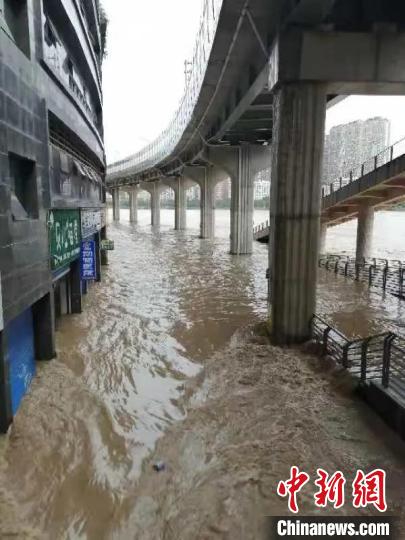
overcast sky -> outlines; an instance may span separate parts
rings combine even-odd
[[[178,105],[184,89],[184,61],[192,56],[202,5],[201,0],[102,0],[110,20],[108,39],[108,55],[103,67],[105,142],[108,162],[113,162],[135,152],[154,139],[168,124]],[[327,116],[327,130],[338,124],[374,116],[383,116],[391,120],[391,142],[405,137],[405,97],[367,97],[359,96],[349,98],[329,110]]]
[[[103,66],[104,106],[105,139],[108,162],[116,161],[136,151],[155,138],[169,122],[177,107],[184,91],[184,61],[192,56],[193,49],[202,7],[201,0],[102,0],[110,21],[108,35],[108,54]]]

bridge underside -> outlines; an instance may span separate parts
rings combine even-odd
[[[207,224],[213,211],[212,192],[219,171],[228,175],[232,181],[231,222],[231,252],[237,254],[250,253],[252,236],[253,179],[260,167],[270,169],[269,146],[271,146],[270,295],[271,305],[270,325],[275,343],[291,343],[304,341],[310,337],[310,322],[315,309],[316,273],[322,216],[323,225],[342,221],[358,214],[363,224],[359,253],[367,251],[372,214],[366,208],[372,206],[381,207],[403,197],[403,179],[397,175],[376,185],[368,185],[356,193],[354,185],[347,187],[347,196],[321,206],[321,167],[327,102],[343,95],[356,94],[405,94],[405,7],[403,2],[376,0],[299,0],[292,2],[277,0],[224,0],[200,90],[187,125],[174,145],[159,158],[141,156],[110,166],[108,180],[110,188],[128,187],[144,182],[152,184],[163,183],[171,179],[199,177],[205,206],[202,221]]]
[[[389,168],[395,164],[391,163],[387,166],[384,166],[381,170],[370,174],[369,178],[365,178],[351,188],[350,184],[346,187],[341,189],[347,193],[341,193],[337,192],[336,203],[334,204],[324,199],[324,207],[322,211],[322,222],[330,226],[340,224],[358,217],[359,213],[364,206],[372,207],[375,210],[387,210],[399,204],[405,200],[405,171],[397,176],[387,178],[382,181],[378,179],[389,173]],[[404,159],[404,168],[405,166],[405,157]]]

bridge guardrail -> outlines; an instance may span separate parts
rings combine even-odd
[[[329,184],[322,187],[322,198],[326,197],[339,190],[369,173],[401,156],[405,154],[405,137],[393,144],[389,146],[374,156],[350,170],[345,174]]]
[[[354,257],[338,254],[321,255],[319,259],[319,266],[338,274],[366,283],[370,286],[379,288],[400,298],[405,298],[405,262],[398,260],[379,259],[379,258],[366,259],[358,263]]]
[[[255,234],[259,232],[264,230],[269,227],[269,220],[266,220],[266,222],[264,222],[258,225],[253,228],[253,234]]]
[[[154,166],[160,162],[174,150],[189,123],[202,86],[215,35],[223,0],[204,0],[202,15],[192,60],[185,65],[192,65],[190,70],[186,72],[186,85],[185,92],[176,111],[172,120],[164,131],[151,143],[136,153],[107,167],[107,175],[113,175],[125,171],[129,173],[135,173]]]

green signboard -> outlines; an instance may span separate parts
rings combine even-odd
[[[81,237],[80,227],[81,229],[80,212],[77,210],[50,210],[48,219],[49,235],[51,266],[51,270],[55,270],[70,263],[80,255]]]

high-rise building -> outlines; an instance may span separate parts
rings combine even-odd
[[[360,120],[349,123],[336,126],[331,129],[325,140],[325,146],[323,170],[323,181],[326,183],[331,182],[340,177],[347,177],[351,171],[386,148],[389,144],[390,140],[390,121],[381,117],[376,117],[363,121]]]
[[[163,202],[174,201],[175,197],[175,193],[173,189],[168,188],[162,192],[161,197],[161,202]]]
[[[187,192],[187,200],[192,201],[199,200],[200,198],[200,188],[198,185],[194,185],[188,189]]]
[[[86,292],[89,280],[100,280],[100,241],[105,238],[104,205],[105,201],[103,124],[101,72],[106,22],[97,0],[1,0],[0,9],[0,165],[0,431],[6,431],[35,373],[36,360],[50,360],[55,354],[55,315],[78,313],[82,310],[82,294]]]
[[[271,184],[270,180],[271,176],[271,172],[270,169],[264,169],[258,173],[255,179],[254,188],[254,200],[261,200],[265,198],[270,196],[270,188]]]

